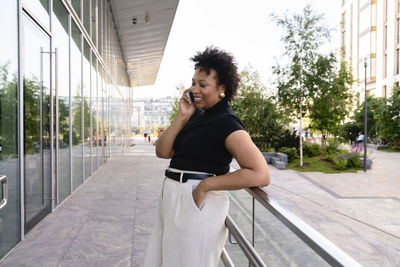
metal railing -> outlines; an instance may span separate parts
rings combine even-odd
[[[322,235],[295,215],[280,205],[264,191],[257,187],[255,188],[246,188],[245,190],[252,196],[253,200],[252,232],[253,246],[247,240],[238,227],[228,215],[225,223],[228,228],[230,233],[235,239],[246,256],[249,261],[250,266],[267,266],[263,261],[254,248],[254,200],[256,200],[298,237],[310,248],[327,263],[332,266],[362,266],[343,251]],[[221,256],[221,258],[225,266],[234,266],[226,250],[224,250]]]

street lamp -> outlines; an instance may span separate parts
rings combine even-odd
[[[367,146],[367,63],[368,57],[364,58],[365,77],[365,93],[364,112],[364,151],[364,172],[366,172],[367,168]]]

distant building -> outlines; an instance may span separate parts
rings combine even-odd
[[[367,87],[368,93],[378,97],[389,97],[391,90],[394,86],[399,86],[400,74],[400,0],[384,0],[380,1],[372,0],[341,0],[341,45],[345,52],[345,59],[351,67],[355,81],[356,80],[354,89],[358,92],[364,92],[365,74],[364,60],[367,59]]]
[[[133,99],[132,124],[130,124],[134,127],[140,127],[144,129],[150,129],[151,127],[164,126],[169,126],[169,117],[172,110],[172,105],[176,99],[172,97],[167,97],[165,98],[156,99],[148,98]]]

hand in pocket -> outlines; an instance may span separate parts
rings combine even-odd
[[[201,209],[201,205],[204,200],[206,196],[207,192],[202,190],[200,184],[201,186],[201,183],[193,190],[192,195],[194,202],[199,209]]]

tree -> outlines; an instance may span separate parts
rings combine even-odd
[[[379,135],[382,139],[396,150],[400,150],[400,87],[393,88],[391,97],[387,99],[387,102],[382,111],[382,116],[380,122],[381,127]]]
[[[309,4],[303,10],[303,14],[295,14],[291,16],[285,14],[282,18],[275,15],[270,15],[276,24],[284,29],[285,33],[281,40],[284,42],[285,48],[284,56],[288,57],[289,63],[285,66],[278,65],[273,68],[273,72],[277,77],[276,83],[278,91],[278,97],[280,104],[288,110],[292,115],[299,119],[300,125],[300,136],[302,125],[301,125],[304,108],[306,108],[310,100],[310,96],[311,88],[306,88],[305,78],[311,71],[312,66],[317,54],[318,49],[330,35],[330,31],[322,24],[323,20],[323,16],[314,12]],[[300,166],[302,166],[302,141],[300,137]]]
[[[16,74],[10,76],[8,69],[9,63],[0,66],[0,145],[1,149],[0,154],[0,158],[6,155],[10,156],[18,155],[16,142],[18,133],[17,130],[17,78]]]
[[[310,73],[307,73],[305,81],[308,88],[310,88],[311,98],[309,111],[310,112],[309,116],[311,120],[312,127],[321,131],[323,136],[322,141],[322,153],[324,157],[326,153],[326,138],[329,133],[338,133],[341,124],[344,120],[350,108],[352,97],[350,88],[353,81],[351,72],[347,70],[345,61],[343,61],[340,66],[340,70],[336,72],[336,58],[332,53],[327,56],[322,55],[318,55],[316,60],[313,64]]]
[[[273,148],[277,149],[280,140],[286,129],[284,126],[288,121],[284,115],[278,111],[276,104],[271,97],[265,97],[264,94],[266,90],[265,86],[261,84],[259,77],[257,72],[247,70],[241,71],[241,81],[238,98],[232,103],[232,108],[241,121],[242,121],[254,142],[263,152]]]
[[[176,90],[178,91],[178,96],[175,100],[173,104],[171,104],[172,108],[169,115],[169,122],[172,123],[175,119],[178,114],[179,110],[179,101],[185,89],[184,85],[181,84],[181,85],[176,86]]]
[[[384,99],[377,98],[373,96],[367,96],[367,127],[368,125],[367,133],[367,137],[372,140],[376,140],[381,127],[381,123],[383,118],[383,110],[386,104]],[[359,132],[364,132],[365,114],[364,116],[365,105],[364,100],[357,108],[354,116],[354,120],[358,128],[363,129]]]

